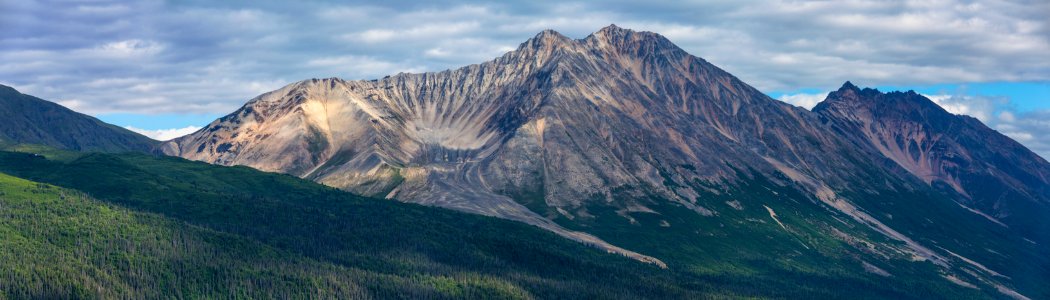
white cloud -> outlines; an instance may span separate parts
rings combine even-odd
[[[924,95],[950,113],[961,115],[966,115],[976,118],[989,127],[1015,140],[1044,158],[1050,158],[1050,110],[1020,111],[1006,98],[964,95],[939,94],[935,95]]]
[[[765,92],[834,88],[847,79],[876,86],[999,81],[1050,81],[1050,23],[1043,12],[1050,11],[1050,2],[888,1],[855,0],[829,1],[760,0],[756,1],[691,1],[644,3],[575,1],[568,4],[540,4],[525,2],[459,2],[450,6],[428,2],[386,4],[354,2],[348,4],[256,2],[244,8],[201,2],[174,1],[102,2],[85,5],[58,6],[30,1],[7,5],[0,23],[0,78],[17,89],[47,99],[76,99],[65,102],[87,113],[227,113],[260,93],[300,80],[336,76],[348,79],[373,79],[401,71],[438,71],[491,60],[544,29],[553,29],[577,39],[613,22],[624,27],[661,33],[692,54],[699,55]],[[797,105],[808,106],[813,101],[797,98]],[[147,99],[162,100],[149,106]]]
[[[142,129],[130,126],[126,126],[125,128],[132,131],[160,141],[165,141],[187,135],[201,129],[201,127],[195,126],[189,126],[182,128],[151,130]]]
[[[148,56],[154,55],[164,50],[165,47],[161,44],[157,42],[148,40],[131,39],[129,40],[125,40],[106,43],[94,49],[99,55],[120,58],[124,58]]]
[[[954,114],[971,116],[978,119],[987,124],[996,121],[997,112],[1004,109],[1009,109],[1009,99],[981,96],[959,95],[940,94],[936,95],[923,95],[949,112]]]
[[[778,100],[797,106],[807,109],[811,109],[817,104],[826,99],[830,92],[825,92],[821,93],[813,94],[808,94],[802,93],[798,94],[784,95],[778,98]]]

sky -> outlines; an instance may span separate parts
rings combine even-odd
[[[232,111],[259,94],[308,78],[372,79],[401,72],[439,71],[491,60],[547,28],[577,39],[608,25],[660,33],[684,49],[711,62],[779,100],[809,108],[846,81],[883,90],[916,90],[953,113],[971,115],[1046,157],[1050,157],[1050,1],[788,1],[784,0],[726,1],[501,1],[493,3],[462,1],[286,1],[30,1],[0,0],[0,83],[161,140],[189,133]]]

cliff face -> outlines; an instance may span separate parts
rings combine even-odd
[[[102,122],[90,116],[75,112],[57,104],[32,96],[23,94],[12,88],[0,84],[0,136],[0,140],[12,143],[40,144],[62,149],[81,151],[116,152],[125,152],[129,151],[148,152],[159,142],[123,128]]]
[[[1050,228],[1038,217],[1050,215],[1050,163],[1011,139],[986,126],[972,117],[951,114],[928,99],[913,92],[899,92],[883,93],[873,89],[860,89],[848,82],[842,88],[830,94],[826,100],[812,109],[839,134],[850,139],[859,146],[881,154],[926,183],[947,192],[957,194],[961,204],[1005,226],[1012,226],[1030,236],[1044,235]]]

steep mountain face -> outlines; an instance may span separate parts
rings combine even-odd
[[[1050,295],[1038,282],[1050,277],[1050,264],[1037,254],[1046,249],[956,204],[950,197],[935,193],[919,178],[822,122],[820,115],[776,101],[701,58],[690,55],[660,35],[610,26],[582,39],[574,40],[545,30],[513,51],[489,62],[436,73],[400,74],[372,81],[305,80],[252,99],[244,107],[197,132],[161,145],[165,154],[225,165],[241,165],[298,176],[357,193],[444,207],[526,222],[618,253],[703,274],[732,271],[767,272],[771,266],[821,273],[849,272],[944,282],[952,288],[976,288],[1013,295],[1015,287],[1036,295]],[[934,217],[925,211],[942,210]],[[1036,264],[1021,265],[1028,258]]]
[[[911,91],[883,93],[873,89],[861,89],[848,82],[812,110],[817,113],[840,134],[849,138],[857,145],[883,155],[929,185],[958,195],[961,204],[1002,225],[1013,227],[1029,238],[1047,243],[1050,227],[1044,218],[1050,215],[1050,163],[1015,141],[987,127],[975,118],[951,114],[930,100]]]
[[[123,128],[102,122],[90,116],[75,112],[57,104],[28,95],[23,94],[10,87],[0,85],[0,120],[0,142],[39,144],[65,149],[81,151],[122,152],[130,151],[149,152],[158,142]]]
[[[736,178],[735,168],[754,168],[765,173],[800,166],[822,174],[822,179],[835,181],[847,173],[817,151],[804,150],[846,151],[810,113],[773,100],[702,59],[689,55],[659,35],[609,27],[581,40],[572,40],[548,30],[494,61],[439,73],[403,74],[372,81],[314,80],[300,82],[253,99],[240,110],[215,122],[200,131],[164,145],[164,153],[226,165],[243,165],[300,176],[356,192],[515,218],[531,215],[523,207],[514,207],[506,195],[536,192],[558,213],[569,217],[586,214],[581,202],[610,200],[614,190],[640,196],[655,194],[675,201],[707,216],[713,213],[709,208],[694,205],[696,191],[674,189],[695,180],[718,181]],[[622,209],[645,209],[645,203],[622,203]]]
[[[584,202],[611,203],[620,211],[646,211],[648,203],[640,200],[652,195],[678,203],[706,216],[715,212],[695,203],[698,192],[688,187],[694,180],[719,181],[736,178],[735,168],[754,168],[765,173],[795,165],[809,166],[834,181],[843,170],[829,167],[816,151],[797,151],[801,148],[840,149],[836,140],[828,139],[818,121],[806,112],[771,99],[722,70],[685,52],[658,34],[635,32],[611,26],[581,40],[573,40],[552,31],[545,31],[504,56],[490,62],[438,73],[402,74],[373,81],[313,80],[300,82],[253,99],[240,110],[213,123],[198,132],[165,144],[164,153],[226,165],[243,165],[300,176],[362,194],[380,196],[520,220],[560,231],[548,220],[559,215],[568,218],[590,215]],[[512,200],[512,196],[537,195],[542,203]],[[624,201],[612,201],[614,193],[634,195]],[[543,207],[538,213],[528,209],[522,202]]]

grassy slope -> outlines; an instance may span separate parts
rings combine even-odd
[[[882,247],[869,248],[868,244],[902,244],[853,221],[850,217],[822,204],[795,189],[777,184],[759,174],[740,174],[745,179],[730,187],[698,182],[693,184],[696,191],[719,190],[719,193],[700,192],[698,204],[718,212],[717,216],[705,217],[664,199],[642,202],[656,212],[622,212],[613,207],[592,206],[584,208],[591,217],[562,218],[555,220],[564,226],[592,233],[612,243],[653,256],[697,274],[752,278],[757,289],[777,291],[784,289],[808,289],[808,296],[784,292],[775,296],[794,297],[834,297],[933,298],[1003,297],[992,285],[966,273],[983,271],[951,257],[954,273],[964,280],[980,287],[981,291],[960,287],[942,278],[943,273],[930,262],[912,262],[909,257]],[[961,208],[946,197],[898,187],[896,191],[873,191],[869,194],[843,193],[844,197],[852,200],[880,220],[908,236],[936,249],[944,248],[982,263],[1010,277],[1008,285],[1031,297],[1044,298],[1050,291],[1042,282],[1050,278],[1050,264],[1045,247],[1026,242],[1017,235]],[[865,271],[865,262],[889,272],[893,276],[885,277]],[[766,206],[775,211],[784,228],[771,218]],[[541,203],[542,199],[517,199],[523,203]],[[871,178],[885,178],[886,174],[872,174]],[[741,209],[734,209],[728,202],[738,205]]]
[[[354,270],[355,286],[373,296],[443,295],[434,291],[446,291],[463,297],[463,290],[518,294],[544,298],[573,297],[636,298],[687,298],[722,295],[797,298],[964,298],[983,297],[976,291],[955,286],[940,278],[930,263],[887,263],[827,235],[828,227],[839,223],[827,209],[805,200],[798,192],[777,187],[760,179],[723,196],[706,196],[704,204],[721,212],[718,217],[703,217],[679,207],[654,207],[662,214],[628,213],[637,223],[606,221],[627,220],[614,211],[589,208],[598,218],[561,223],[595,233],[615,243],[670,261],[672,270],[662,270],[586,248],[527,225],[415,205],[358,197],[289,176],[265,173],[242,167],[221,167],[174,158],[131,154],[82,154],[22,145],[0,153],[0,172],[80,190],[106,202],[137,210],[161,214],[174,222],[183,222],[209,232],[247,239],[292,258],[328,268]],[[894,277],[886,278],[863,271],[862,260],[890,271]],[[876,241],[882,237],[862,229],[845,227],[846,233]],[[763,205],[773,208],[789,229],[784,231],[769,216]],[[744,210],[729,209],[723,201],[738,200]],[[395,278],[389,283],[377,283],[371,278]]]
[[[588,206],[574,219],[559,218],[555,220],[567,227],[589,232],[615,244],[660,258],[674,266],[684,267],[697,274],[743,274],[769,287],[798,287],[829,296],[847,289],[863,295],[879,295],[890,298],[911,297],[955,298],[962,297],[1002,297],[991,283],[969,276],[969,272],[988,274],[942,251],[937,251],[953,260],[953,274],[981,288],[983,296],[972,290],[955,285],[942,278],[944,273],[928,262],[911,262],[909,258],[887,249],[868,249],[867,243],[901,245],[899,241],[891,240],[797,190],[771,181],[760,174],[744,172],[739,178],[748,178],[728,187],[700,182],[690,185],[699,193],[698,204],[717,211],[717,216],[703,217],[665,199],[641,201],[656,212],[625,212],[614,207]],[[1045,298],[1050,290],[1042,283],[1050,278],[1050,261],[1046,247],[1028,242],[1016,234],[960,207],[943,195],[897,187],[896,190],[883,190],[862,194],[843,192],[841,196],[851,199],[863,209],[890,226],[934,249],[946,249],[982,263],[990,268],[1006,275],[1006,285],[1034,298]],[[884,278],[865,271],[864,264],[871,264],[888,271],[893,277]],[[517,201],[527,204],[544,203],[542,198],[528,198],[529,194],[518,194]],[[764,205],[773,209],[787,228],[782,228],[770,216]],[[870,178],[889,178],[887,174],[870,174]],[[771,174],[781,180],[788,180],[781,174]],[[640,199],[617,199],[623,203]],[[736,209],[727,203],[732,202],[742,209]]]
[[[109,204],[104,205],[78,196],[47,200],[39,196],[35,201],[56,201],[60,204],[106,207],[128,217],[129,225],[112,225],[116,228],[138,227],[137,236],[126,237],[106,229],[96,232],[68,224],[62,232],[9,235],[3,237],[35,245],[50,243],[55,235],[69,241],[49,246],[24,246],[38,255],[14,260],[5,268],[18,268],[34,274],[87,274],[80,277],[41,279],[67,292],[78,291],[95,294],[93,281],[103,280],[86,269],[109,268],[116,286],[135,286],[163,296],[178,291],[188,295],[209,295],[215,291],[208,283],[217,278],[251,287],[256,282],[275,282],[272,289],[246,288],[264,295],[274,291],[305,294],[315,291],[333,294],[358,291],[377,297],[466,297],[491,296],[635,298],[693,298],[708,293],[733,293],[700,281],[690,285],[667,271],[583,246],[531,226],[503,220],[402,203],[362,198],[289,176],[259,172],[252,169],[221,167],[174,158],[132,154],[83,154],[24,147],[18,152],[0,152],[0,172],[80,190]],[[153,240],[165,245],[172,233],[196,241],[204,255],[142,255],[155,261],[128,269],[110,257],[128,255],[125,248],[90,247],[83,250],[72,245],[87,244],[110,245],[114,235],[118,245],[169,252],[163,246],[150,246]],[[83,251],[94,264],[69,264],[32,269],[72,251]],[[39,285],[10,278],[0,280],[6,291],[40,291]],[[38,216],[50,213],[29,209],[10,214],[15,218],[53,222]],[[70,214],[88,213],[93,209],[60,208]],[[324,284],[326,278],[337,278],[344,286]],[[23,229],[41,227],[39,223],[16,226]],[[5,181],[4,189],[20,188]],[[113,293],[136,292],[124,288]],[[114,205],[145,213],[129,212]],[[185,262],[187,256],[199,257]]]
[[[65,298],[98,296],[108,298],[135,295],[139,297],[183,296],[190,295],[215,297],[225,295],[285,297],[300,293],[317,291],[319,295],[351,297],[363,295],[359,282],[367,273],[302,258],[248,239],[192,226],[153,214],[134,212],[92,199],[78,192],[0,174],[0,275],[0,297],[23,298]]]

